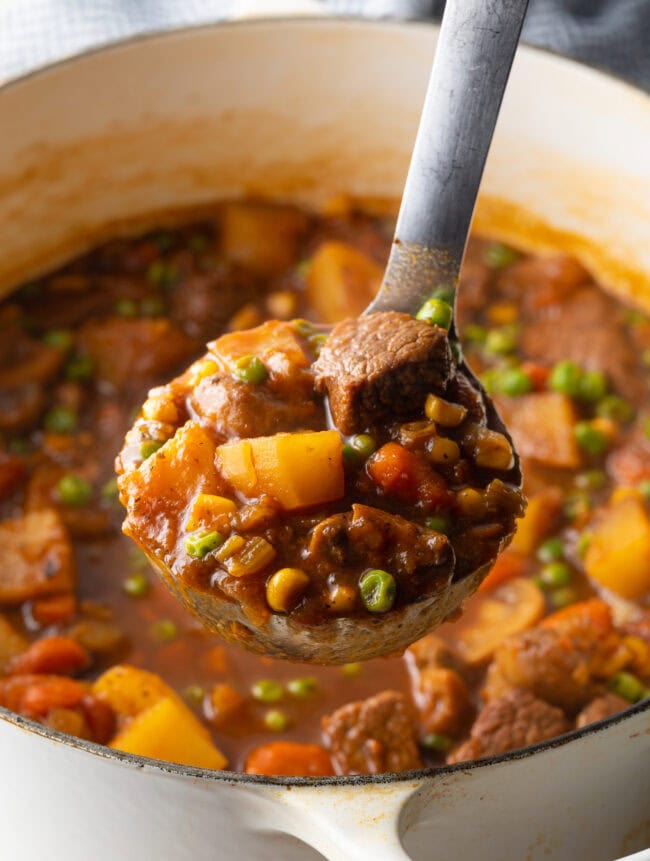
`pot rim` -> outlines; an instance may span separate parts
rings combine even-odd
[[[137,768],[186,778],[248,786],[325,787],[339,787],[395,784],[441,776],[451,773],[471,771],[529,757],[605,731],[610,727],[650,710],[650,697],[608,718],[545,741],[496,756],[478,760],[405,772],[392,772],[376,775],[354,775],[327,777],[290,777],[257,775],[225,770],[208,770],[126,753],[55,730],[0,706],[0,721],[14,725],[17,729],[92,755]],[[369,19],[358,16],[313,15],[301,14],[292,16],[260,17],[191,24],[180,27],[153,29],[78,51],[63,58],[18,75],[0,80],[0,94],[83,59],[152,41],[193,34],[200,31],[263,27],[310,26],[335,26],[405,30],[437,30],[440,22],[420,20],[409,21]],[[557,51],[521,42],[526,51],[546,55],[570,68],[586,69],[598,77],[610,80],[650,99],[650,93],[611,71],[566,56]]]

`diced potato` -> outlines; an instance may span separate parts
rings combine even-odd
[[[57,513],[52,508],[29,512],[23,516],[0,523],[0,604],[17,604],[23,601],[74,590],[75,576],[72,548],[68,535]]]
[[[222,209],[220,239],[220,250],[225,257],[263,274],[271,274],[279,272],[292,265],[297,256],[299,243],[309,224],[306,215],[293,208],[258,204],[233,202],[225,205]]]
[[[483,664],[490,660],[496,649],[505,638],[532,627],[544,615],[545,605],[542,593],[532,581],[524,578],[515,578],[506,582],[492,591],[478,595],[468,602],[463,616],[453,629],[456,648],[467,663],[473,665]]]
[[[358,316],[375,296],[381,284],[384,270],[372,260],[350,245],[337,241],[328,241],[319,246],[312,259],[307,278],[307,291],[309,302],[319,318],[326,323],[334,323],[347,317]]]
[[[529,497],[525,515],[518,521],[517,530],[510,546],[512,550],[524,556],[528,556],[532,554],[542,540],[552,528],[562,507],[563,497],[561,489],[552,485]]]
[[[9,664],[14,657],[26,651],[29,646],[29,641],[22,634],[15,630],[11,624],[0,614],[0,675],[5,673]]]
[[[257,479],[250,440],[239,440],[234,442],[219,446],[216,450],[216,461],[217,467],[234,488],[248,498],[255,496],[257,489]]]
[[[594,581],[624,598],[634,600],[650,592],[650,521],[643,500],[626,496],[606,509],[599,521],[591,531],[591,539],[585,558],[586,572]]]
[[[233,332],[222,336],[207,346],[222,368],[231,372],[239,358],[252,355],[261,359],[264,364],[273,366],[275,357],[279,356],[280,361],[285,360],[298,367],[308,367],[309,360],[301,344],[298,334],[289,323],[278,321],[269,321],[255,328]]]
[[[514,399],[510,402],[500,400],[499,405],[506,424],[521,456],[535,460],[549,466],[570,469],[579,468],[581,461],[580,452],[574,436],[574,429],[577,419],[575,408],[568,396],[555,392],[539,392]]]
[[[186,530],[191,531],[201,528],[217,527],[223,521],[227,521],[227,516],[237,510],[236,504],[229,498],[212,494],[200,493],[194,500],[186,524]]]
[[[342,497],[344,492],[344,477],[341,439],[337,431],[330,431],[277,434],[271,437],[261,437],[229,443],[217,448],[217,462],[223,474],[235,489],[247,496],[266,493],[278,501],[284,509],[289,511],[336,500]],[[251,458],[256,484],[252,486]]]
[[[143,543],[153,545],[159,553],[170,550],[175,540],[169,529],[160,530],[160,519],[168,520],[172,512],[181,512],[196,493],[220,494],[223,489],[223,485],[214,463],[214,445],[207,433],[195,422],[187,422],[175,435],[136,469],[123,474],[119,480],[121,494],[128,506],[128,514],[123,527],[126,534]]]
[[[103,673],[93,684],[93,692],[110,705],[113,710],[118,716],[131,718],[148,709],[164,698],[173,698],[178,696],[168,684],[157,674],[127,665],[115,665]]]
[[[212,742],[207,731],[189,709],[176,698],[165,697],[135,717],[130,724],[113,739],[109,746],[114,749],[138,755],[166,761],[209,769],[223,769],[228,761]]]

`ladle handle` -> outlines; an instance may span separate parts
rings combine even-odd
[[[414,313],[438,285],[455,286],[466,243],[480,182],[529,0],[447,0],[436,52],[398,218],[394,242],[381,290],[368,310],[397,310]]]

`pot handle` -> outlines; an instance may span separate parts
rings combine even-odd
[[[231,18],[248,18],[259,17],[264,18],[268,17],[324,15],[327,11],[320,0],[233,0]]]
[[[371,858],[375,861],[409,861],[410,857],[401,846],[400,826],[404,810],[409,800],[422,785],[421,781],[395,784],[324,785],[287,792],[281,799],[286,814],[284,829],[319,852],[329,861],[358,861],[362,858]]]

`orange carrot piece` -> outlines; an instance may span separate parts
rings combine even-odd
[[[39,674],[76,674],[90,665],[90,657],[87,651],[73,639],[69,637],[54,636],[41,639],[31,644],[25,652],[12,660],[9,667],[8,675]]]
[[[609,604],[599,599],[589,599],[558,610],[544,619],[540,624],[544,627],[561,629],[576,624],[590,626],[604,636],[612,630],[612,616]]]
[[[506,551],[498,557],[489,573],[479,586],[478,592],[487,592],[491,591],[503,583],[513,578],[523,576],[526,570],[526,560],[521,556],[511,551]]]
[[[74,594],[70,593],[63,593],[34,601],[32,605],[32,615],[39,624],[44,627],[67,621],[74,616],[76,609],[76,599]]]
[[[387,494],[408,503],[414,503],[421,499],[430,507],[450,505],[453,498],[443,478],[433,471],[430,465],[414,453],[395,442],[389,442],[382,446],[369,460],[367,466],[368,473],[375,483]]]
[[[65,677],[53,676],[27,687],[23,694],[19,709],[23,714],[43,716],[55,708],[72,708],[80,704],[87,693],[87,688],[79,682]]]
[[[280,741],[259,746],[249,753],[245,766],[245,773],[252,774],[291,776],[328,776],[334,774],[329,754],[319,745]]]

